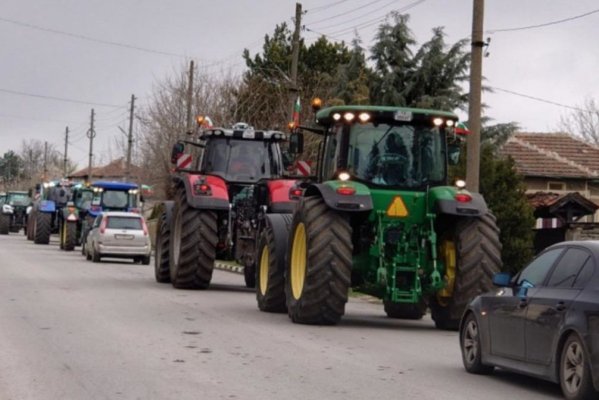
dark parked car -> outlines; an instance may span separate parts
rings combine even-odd
[[[463,316],[460,327],[460,342],[464,366],[468,372],[480,374],[493,372],[494,366],[559,383],[566,398],[570,400],[599,399],[599,272],[599,241],[572,241],[556,244],[546,249],[515,277],[505,273],[495,274],[493,282],[499,288],[495,291],[480,295],[472,301]]]

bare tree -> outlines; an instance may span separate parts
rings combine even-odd
[[[58,179],[63,177],[64,159],[64,155],[53,144],[49,143],[48,144],[46,157],[44,157],[45,147],[44,141],[34,139],[22,141],[19,156],[23,162],[23,178],[20,185],[26,188],[31,187],[43,180],[44,172],[44,158],[46,159],[46,179]],[[67,173],[72,173],[76,167],[71,160],[67,160]]]
[[[148,105],[141,109],[137,115],[140,125],[141,142],[139,144],[142,155],[142,165],[149,173],[149,184],[158,185],[158,191],[168,188],[168,177],[171,168],[170,159],[171,149],[175,142],[185,135],[187,120],[186,109],[188,79],[187,72],[187,67],[183,65],[174,75],[165,78],[155,84]],[[217,78],[203,70],[195,69],[194,73],[193,110],[194,115],[207,115],[217,124],[223,126],[231,125],[234,119],[235,99],[237,80],[230,74]]]
[[[582,138],[586,141],[599,146],[599,104],[592,98],[587,98],[581,106],[567,115],[563,115],[560,119],[558,126],[560,130],[571,133]]]

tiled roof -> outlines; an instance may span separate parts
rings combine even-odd
[[[125,176],[126,168],[126,163],[124,158],[119,158],[104,166],[94,167],[92,169],[92,174],[93,178],[116,178]],[[131,165],[131,177],[136,178],[143,175],[144,173],[143,169],[135,165]],[[70,175],[71,178],[85,178],[88,174],[89,168],[85,168],[77,171]]]
[[[585,179],[599,177],[599,148],[566,134],[560,133],[517,133],[508,140],[501,150],[501,154],[511,156],[514,160],[518,171],[525,176],[563,178],[580,178]]]

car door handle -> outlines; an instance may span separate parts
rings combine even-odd
[[[560,302],[557,303],[556,307],[555,307],[557,311],[562,311],[566,309],[566,307],[565,303],[560,301]]]

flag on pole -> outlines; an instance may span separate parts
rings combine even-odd
[[[460,122],[456,124],[455,129],[455,133],[459,135],[467,135],[471,133],[471,132],[463,122]]]
[[[300,122],[300,116],[301,106],[300,97],[298,96],[294,104],[293,112],[292,116],[293,124],[294,128],[299,126]]]

